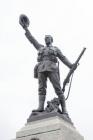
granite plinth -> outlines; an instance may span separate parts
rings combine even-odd
[[[16,133],[16,139],[14,140],[32,140],[34,138],[38,138],[40,140],[84,140],[83,136],[80,135],[80,134],[72,124],[65,120],[61,117],[57,116],[52,116],[47,118],[36,120],[38,121],[32,121],[28,123],[20,130]]]
[[[34,121],[35,121],[48,118],[57,116],[72,124],[73,126],[73,124],[68,114],[61,114],[57,112],[53,111],[55,112],[45,113],[47,112],[40,112],[42,113],[38,112],[38,115],[32,115],[32,112],[31,114],[27,120],[27,123]]]

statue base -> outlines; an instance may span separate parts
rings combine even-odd
[[[67,121],[64,117],[60,116],[56,113],[54,114],[52,114],[49,116],[46,115],[46,118],[44,115],[42,119],[39,118],[33,119],[27,122],[27,124],[20,130],[16,133],[16,139],[14,140],[84,140],[83,135],[82,137],[76,129],[71,122]]]

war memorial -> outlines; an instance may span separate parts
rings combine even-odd
[[[31,33],[28,28],[30,24],[29,18],[26,15],[22,14],[19,18],[19,23],[25,31],[25,35],[26,37],[35,48],[37,51],[38,55],[37,59],[37,63],[34,68],[34,78],[37,78],[38,82],[38,107],[35,109],[33,109],[27,120],[26,124],[20,130],[16,132],[16,138],[13,140],[84,140],[84,137],[78,132],[71,119],[67,110],[66,105],[66,100],[68,99],[69,95],[74,71],[76,70],[79,64],[79,61],[84,53],[86,49],[87,48],[83,48],[76,61],[72,64],[68,59],[61,51],[58,47],[52,45],[53,41],[53,37],[50,35],[45,35],[45,45],[40,44],[34,37]],[[46,95],[47,85],[47,79],[48,77],[53,86],[55,93],[58,96],[50,101],[47,101],[47,105],[45,106]],[[69,72],[64,80],[62,87],[61,88],[60,82],[59,63],[58,59],[59,60],[60,60],[69,68]],[[67,97],[64,96],[65,90],[67,84],[69,84],[69,89]]]

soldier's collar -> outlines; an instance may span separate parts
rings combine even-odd
[[[51,45],[45,47],[49,48],[54,47]]]

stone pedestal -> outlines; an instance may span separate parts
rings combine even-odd
[[[57,115],[55,115],[53,116],[37,120],[35,120],[26,124],[21,130],[16,133],[16,139],[14,140],[84,140],[83,136],[81,136],[74,126],[63,118]],[[36,139],[33,139],[34,138]]]

